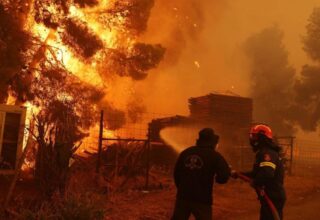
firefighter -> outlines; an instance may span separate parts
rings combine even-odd
[[[269,126],[262,124],[257,124],[252,127],[250,133],[250,144],[253,150],[256,154],[255,161],[252,171],[245,173],[241,173],[252,179],[252,186],[257,189],[263,189],[268,196],[271,200],[275,207],[281,220],[283,217],[283,208],[285,203],[286,197],[284,188],[283,184],[284,180],[284,167],[283,162],[280,156],[281,148],[274,143],[271,129]],[[271,208],[264,197],[258,194],[261,206],[260,211],[260,220],[274,220]],[[237,178],[237,173],[233,172],[232,176]]]
[[[199,137],[196,142],[196,146],[189,147],[180,154],[177,160],[174,172],[174,179],[177,190],[176,202],[173,215],[172,220],[187,220],[192,213],[197,220],[212,220],[212,192],[214,180],[218,183],[223,184],[228,181],[230,174],[230,169],[226,161],[222,155],[215,150],[217,143],[218,145],[219,136],[214,133],[213,129],[209,128],[204,128],[199,133]]]

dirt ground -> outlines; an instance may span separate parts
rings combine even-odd
[[[165,220],[170,219],[174,206],[176,190],[174,186],[170,175],[162,175],[157,181],[161,182],[161,190],[159,187],[150,191],[136,190],[127,190],[121,193],[108,194],[102,195],[105,199],[104,205],[105,209],[105,220]],[[214,190],[214,219],[225,220],[254,220],[258,219],[259,211],[259,204],[254,190],[245,183],[240,180],[235,180],[231,179],[226,185],[215,185]],[[319,219],[320,209],[320,177],[307,177],[287,176],[285,182],[288,199],[284,211],[285,219],[292,220],[315,220]],[[32,193],[29,189],[34,188],[31,183],[19,182],[15,195],[23,195],[29,197]],[[5,187],[0,187],[1,200],[6,193]],[[95,192],[101,194],[100,189]],[[2,179],[2,183],[7,182]],[[77,186],[78,190],[83,191]],[[21,193],[23,191],[28,193]]]
[[[152,220],[170,219],[175,201],[175,188],[171,183],[166,189],[151,191],[131,191],[115,197],[112,201],[107,204],[106,219],[115,220],[129,219]],[[254,220],[258,219],[259,211],[259,205],[254,191],[245,183],[243,183],[239,180],[231,180],[227,185],[216,185],[214,192],[214,219],[227,220]],[[296,220],[314,220],[319,219],[320,207],[320,178],[300,177],[287,177],[286,182],[287,197],[288,198],[284,212],[285,219]]]

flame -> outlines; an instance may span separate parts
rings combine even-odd
[[[64,65],[68,71],[75,75],[85,82],[89,83],[95,86],[103,86],[103,81],[99,75],[98,71],[96,67],[96,61],[101,58],[101,53],[97,53],[92,59],[92,62],[88,63],[85,63],[78,59],[67,46],[63,44],[60,38],[58,33],[64,31],[62,26],[55,30],[51,29],[43,25],[38,23],[34,20],[34,16],[30,14],[27,21],[25,28],[29,30],[36,36],[45,44],[50,48],[52,48],[55,50],[46,51],[46,55],[54,51],[54,57]],[[69,13],[68,17],[72,18],[76,18],[90,25],[90,29],[94,31],[108,48],[116,48],[118,39],[118,31],[115,29],[109,29],[99,22],[99,13],[96,12],[107,10],[106,9],[110,4],[108,0],[103,0],[98,5],[91,9],[82,9],[78,8],[74,5],[69,6]],[[47,9],[50,13],[55,13],[56,9],[50,5]],[[37,63],[33,64],[37,66]]]
[[[65,31],[63,26],[59,26],[56,30],[49,28],[42,24],[35,21],[34,15],[30,13],[24,28],[29,31],[41,41],[41,44],[38,52],[50,57],[64,65],[67,70],[72,74],[76,76],[81,80],[94,86],[104,89],[108,93],[107,99],[115,104],[119,107],[125,107],[126,100],[132,93],[132,87],[133,85],[130,79],[126,80],[114,80],[114,78],[110,78],[110,82],[107,82],[100,77],[98,70],[97,63],[103,55],[102,51],[97,53],[92,57],[91,57],[89,62],[84,62],[77,57],[71,50],[70,48],[63,43],[59,33]],[[100,21],[101,12],[106,11],[111,4],[111,0],[103,0],[96,6],[88,9],[84,8],[79,8],[74,5],[69,6],[69,13],[67,18],[74,18],[90,25],[87,26],[102,40],[105,48],[117,48],[123,45],[131,45],[135,42],[135,38],[126,37],[124,40],[121,35],[120,30],[116,28],[109,28]],[[38,113],[40,109],[28,102],[24,105],[28,108],[27,117],[27,124],[30,124],[33,114]],[[89,145],[93,146],[97,144],[97,137],[91,136],[83,140],[83,145],[85,148]],[[32,69],[35,69],[40,64],[41,60],[35,56],[31,65]],[[104,133],[105,137],[114,137],[114,133],[111,131],[105,131]],[[46,9],[51,13],[56,13],[57,8],[50,6]],[[98,128],[96,127],[89,130],[89,134],[98,134]],[[65,98],[72,99],[72,97],[67,97],[63,94],[60,98]],[[121,16],[119,15],[116,19],[121,22]],[[39,74],[36,70],[32,74]],[[11,103],[14,100],[8,99]]]
[[[9,105],[14,105],[15,101],[16,103],[16,98],[9,93],[9,94],[6,104]]]

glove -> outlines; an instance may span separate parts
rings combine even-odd
[[[230,176],[235,179],[237,179],[239,176],[237,171],[235,170],[231,170],[231,175]]]

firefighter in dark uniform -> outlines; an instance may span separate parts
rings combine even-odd
[[[273,203],[278,212],[280,219],[282,219],[283,213],[283,208],[285,203],[286,197],[284,187],[283,185],[284,181],[284,166],[280,156],[280,152],[281,148],[274,143],[272,137],[272,130],[267,125],[259,124],[252,127],[250,133],[250,143],[253,149],[256,154],[256,159],[252,171],[244,174],[251,178],[252,178],[252,186],[256,188],[264,189],[264,191],[269,197]],[[274,220],[274,218],[271,209],[264,198],[258,195],[260,200],[261,205],[260,214],[260,220]]]
[[[199,137],[196,143],[196,146],[189,147],[180,154],[176,163],[174,174],[174,179],[177,190],[176,202],[172,220],[187,220],[192,213],[197,220],[212,220],[212,193],[214,180],[218,183],[223,184],[227,182],[230,176],[230,169],[227,163],[221,154],[216,151],[215,150],[219,138],[211,128],[204,128],[199,133]]]

